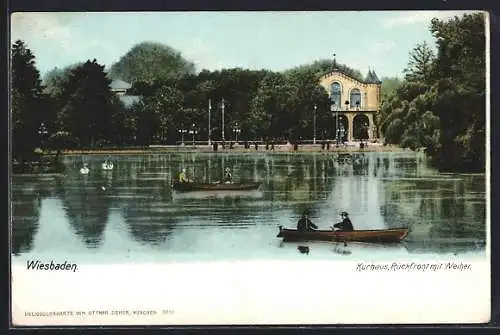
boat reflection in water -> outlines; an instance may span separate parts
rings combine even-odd
[[[388,255],[394,256],[401,255],[408,255],[408,251],[404,244],[405,243],[389,243],[385,244],[358,242],[338,242],[316,241],[310,241],[306,244],[303,242],[287,242],[281,241],[278,246],[281,249],[288,254],[294,249],[299,251],[299,253],[310,255],[318,258],[322,258],[339,255],[342,256],[352,256],[358,259],[370,259],[370,256],[380,256],[383,260]]]

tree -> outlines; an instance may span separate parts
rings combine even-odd
[[[429,46],[424,43],[418,45],[412,50],[404,82],[392,93],[384,97],[378,120],[387,142],[414,149],[425,147],[433,162],[439,169],[449,171],[484,171],[485,155],[485,54],[484,18],[481,14],[466,14],[446,21],[432,20],[430,30],[436,39],[437,55],[434,55]]]
[[[65,102],[59,115],[60,127],[59,131],[69,131],[72,137],[78,141],[80,145],[93,147],[97,142],[104,143],[111,139],[110,129],[112,129],[112,121],[113,115],[117,112],[119,107],[113,93],[110,90],[110,80],[104,70],[104,66],[100,65],[95,59],[92,61],[88,61],[72,70],[67,84],[64,87],[60,98]]]
[[[431,31],[437,40],[438,52],[436,63],[437,80],[435,87],[437,92],[436,105],[436,114],[441,119],[441,146],[434,156],[436,163],[445,170],[457,168],[484,171],[485,165],[485,114],[486,110],[485,99],[485,59],[485,33],[484,16],[479,13],[475,14],[465,14],[461,18],[457,17],[445,22],[434,19],[431,24]]]
[[[434,70],[435,60],[435,56],[433,51],[429,45],[425,41],[422,43],[420,43],[415,46],[410,53],[410,58],[408,62],[407,68],[404,69],[405,77],[406,81],[416,81],[426,83],[432,80]]]
[[[40,131],[44,120],[50,118],[50,108],[45,108],[50,105],[49,98],[44,95],[39,72],[36,68],[35,57],[23,41],[17,40],[12,47],[12,150],[13,158],[19,161],[23,170],[25,161],[34,158],[34,149],[41,144],[42,138],[45,134]]]
[[[133,107],[133,111],[136,116],[137,132],[137,136],[140,143],[163,143],[169,139],[175,140],[178,125],[175,121],[183,112],[182,104],[183,98],[182,92],[174,87],[168,86],[162,86],[152,97],[147,97]]]
[[[44,87],[44,92],[57,99],[62,93],[64,87],[68,82],[72,70],[84,64],[83,62],[79,62],[62,68],[55,67],[44,74],[43,78],[42,83]]]
[[[184,74],[194,74],[195,70],[194,64],[184,59],[178,51],[168,46],[159,43],[147,42],[143,42],[134,46],[117,62],[112,65],[110,69],[110,77],[114,79],[119,79],[133,83],[140,81],[151,84],[156,81],[162,81],[181,78]]]

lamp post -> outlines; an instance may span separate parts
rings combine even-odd
[[[224,123],[225,119],[224,121],[224,115],[225,107],[224,98],[222,98],[222,107],[221,105],[222,113],[222,134],[221,134],[223,145],[225,142],[225,138],[224,134],[225,136],[224,129],[225,125]]]
[[[189,132],[191,135],[192,133],[192,144],[194,148],[195,145],[195,135],[199,132],[196,130],[196,126],[193,122],[192,127],[192,128]]]
[[[314,108],[313,121],[313,144],[316,144],[316,118],[317,106],[318,105],[314,104]]]
[[[211,107],[211,99],[209,99],[208,104],[208,146],[211,146]]]
[[[233,127],[233,131],[235,135],[235,140],[237,144],[238,141],[238,136],[240,132],[241,134],[241,129],[239,128],[238,123],[234,123],[236,124]]]
[[[186,129],[182,128],[178,130],[179,134],[181,134],[181,145],[184,145],[184,135],[189,131]]]
[[[38,130],[38,133],[41,139],[40,144],[43,150],[45,139],[48,133],[48,131],[44,123],[45,122],[42,122]]]
[[[331,108],[331,110],[332,114],[335,110],[335,135],[336,145],[338,148],[338,110],[337,112],[335,101],[332,101]]]
[[[349,109],[349,102],[347,99],[345,102],[345,110],[348,111]],[[352,128],[352,125],[351,126]],[[349,141],[349,138],[348,139]]]
[[[361,140],[362,145],[363,143],[364,138],[365,140],[365,133],[367,137],[366,138],[368,143],[368,123],[366,122],[364,122],[363,127],[363,132]]]

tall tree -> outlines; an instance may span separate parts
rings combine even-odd
[[[485,122],[486,109],[485,96],[486,76],[485,31],[484,16],[480,12],[457,17],[448,21],[432,20],[431,31],[436,39],[438,48],[437,65],[437,78],[436,87],[437,93],[436,106],[437,114],[441,120],[441,146],[435,157],[441,167],[447,170],[456,166],[472,170],[484,170],[485,160],[485,143],[486,139]]]
[[[52,110],[48,108],[50,100],[44,95],[39,72],[36,67],[35,57],[29,48],[28,49],[23,41],[17,40],[12,47],[12,148],[13,158],[20,161],[23,168],[24,162],[34,157],[34,149],[39,146],[42,140],[41,136],[46,136],[49,125],[42,125],[45,119],[49,119],[49,115]]]
[[[156,81],[162,81],[181,78],[184,74],[194,74],[195,68],[193,63],[183,58],[180,52],[166,45],[150,42],[143,42],[134,46],[117,62],[111,66],[110,71],[111,78],[118,79],[133,83],[139,81],[145,82],[151,84]]]
[[[71,71],[71,74],[67,84],[64,88],[62,95],[62,99],[65,103],[61,111],[60,118],[62,122],[62,130],[68,130],[73,137],[78,140],[81,145],[93,147],[97,141],[102,143],[110,140],[113,136],[110,133],[113,123],[113,116],[118,110],[119,106],[117,106],[118,101],[110,89],[110,80],[104,71],[104,67],[95,60],[89,61]]]
[[[408,63],[407,68],[404,69],[405,77],[406,81],[419,81],[425,83],[431,81],[433,76],[435,56],[433,51],[431,47],[425,41],[416,45],[412,50],[409,55],[410,57]]]

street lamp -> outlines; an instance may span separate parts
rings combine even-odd
[[[238,123],[235,123],[234,127],[233,125],[233,131],[235,134],[235,140],[237,144],[238,141],[238,136],[241,132],[241,130],[238,125]]]
[[[314,104],[314,108],[313,121],[313,144],[316,144],[316,118],[317,106],[318,105]]]
[[[363,140],[365,139],[365,135],[366,133],[366,138],[368,141],[368,123],[366,122],[364,122],[363,127],[363,131],[361,140],[361,144],[363,144]]]
[[[349,109],[349,102],[347,99],[345,102],[345,110],[348,111]],[[351,126],[352,128],[352,125]],[[343,139],[343,136],[342,137]]]
[[[186,129],[182,128],[178,130],[179,134],[181,134],[181,144],[184,145],[184,135],[189,131]]]
[[[42,122],[38,130],[38,133],[41,139],[40,146],[41,144],[43,150],[43,148],[45,140],[46,135],[47,137],[48,131],[44,123],[45,122]]]
[[[335,110],[335,133],[336,145],[338,148],[338,109],[337,111],[335,101],[332,101],[331,108],[332,114]]]
[[[192,144],[194,148],[195,144],[195,137],[198,132],[196,128],[196,126],[193,122],[192,127],[192,128],[193,129],[189,130],[189,134],[193,135],[192,136]]]

